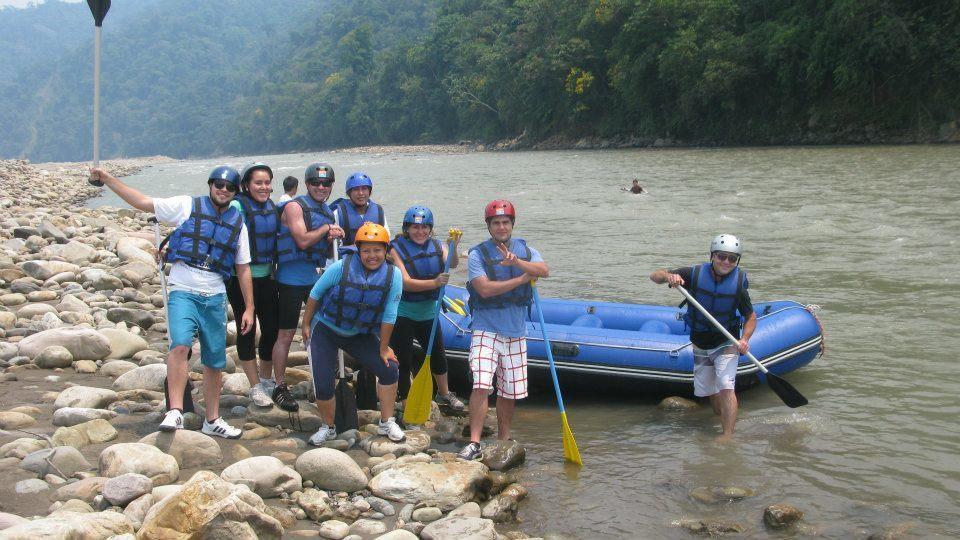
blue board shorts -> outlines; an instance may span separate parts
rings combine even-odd
[[[201,361],[204,366],[214,369],[223,370],[226,366],[226,345],[227,301],[226,294],[203,295],[179,290],[170,291],[168,304],[169,318],[167,323],[171,341],[170,345],[171,349],[178,346],[192,347],[194,339],[198,334],[201,350]]]

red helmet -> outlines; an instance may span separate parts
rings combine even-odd
[[[484,212],[485,220],[489,222],[490,219],[497,216],[509,216],[513,222],[516,218],[516,211],[513,205],[510,201],[503,199],[498,199],[487,204]]]

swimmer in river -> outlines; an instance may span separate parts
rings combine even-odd
[[[621,188],[621,190],[626,192],[628,191],[634,194],[640,194],[646,192],[639,184],[639,180],[634,178],[631,188]]]

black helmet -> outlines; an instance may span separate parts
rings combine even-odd
[[[240,173],[242,185],[250,182],[250,175],[257,170],[265,170],[268,174],[271,180],[273,179],[273,173],[271,168],[263,162],[255,162],[245,166]]]
[[[328,164],[320,162],[316,162],[309,165],[306,169],[304,175],[304,181],[306,182],[312,179],[318,179],[335,181],[335,176],[333,168]]]

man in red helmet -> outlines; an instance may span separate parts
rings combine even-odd
[[[507,200],[494,200],[486,206],[484,214],[490,238],[470,249],[468,263],[468,284],[472,336],[469,362],[474,382],[469,405],[471,442],[460,451],[459,457],[469,460],[479,459],[481,455],[480,437],[488,406],[488,396],[492,390],[495,376],[497,388],[498,439],[509,440],[515,401],[527,397],[527,372],[526,319],[532,296],[532,279],[549,276],[549,268],[538,252],[521,239],[512,237],[516,214],[514,206]]]

